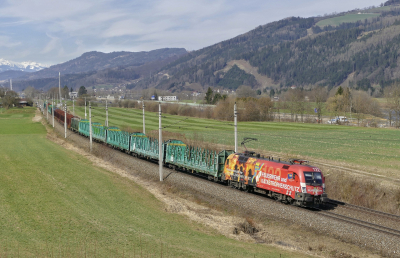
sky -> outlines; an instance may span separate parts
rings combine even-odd
[[[200,49],[247,32],[259,26],[291,16],[309,17],[379,5],[386,0],[200,0],[69,0],[0,0],[0,58],[15,62],[32,61],[47,65],[59,64],[78,57],[88,51],[98,51],[107,53],[117,51],[129,51],[133,52],[146,51],[168,47],[173,48],[184,48],[190,51]]]

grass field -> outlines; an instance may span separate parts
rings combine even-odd
[[[46,129],[39,123],[32,122],[34,108],[26,108],[6,111],[0,115],[0,171],[0,257],[7,257],[224,257],[302,257],[304,256],[268,246],[235,241],[220,235],[212,230],[191,222],[184,217],[164,212],[162,204],[143,188],[133,182],[92,165],[86,158],[69,151],[46,139]],[[120,113],[121,124],[129,123],[124,110],[111,109],[111,113],[115,116]],[[95,109],[96,118],[100,118]]]
[[[400,176],[396,171],[400,170],[400,134],[399,130],[330,125],[325,125],[298,123],[258,122],[238,122],[238,136],[239,146],[244,137],[254,137],[259,141],[248,143],[247,147],[296,156],[319,159],[323,159],[357,165],[363,165],[369,170],[386,169],[388,173],[394,177],[399,178]],[[232,122],[176,116],[165,114],[162,120],[164,130],[171,132],[184,134],[188,137],[204,141],[234,146],[234,128]],[[109,108],[109,124],[123,128],[130,127],[138,131],[142,131],[142,111],[135,109]],[[158,113],[146,112],[146,133],[158,129]],[[103,107],[92,108],[93,120],[104,124],[105,118],[105,112]],[[79,116],[84,117],[84,107],[74,108]],[[238,149],[243,152],[243,147]]]
[[[343,16],[336,17],[323,20],[319,21],[316,25],[322,27],[330,25],[333,26],[337,26],[341,24],[342,23],[350,23],[362,20],[379,16],[381,14],[375,13],[370,13],[366,14],[347,14]]]

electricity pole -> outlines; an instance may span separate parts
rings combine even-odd
[[[65,138],[67,138],[67,105],[65,100],[64,113],[65,111],[64,116],[64,126]]]
[[[235,145],[235,150],[234,148],[235,153],[237,152],[237,148],[238,144],[237,139],[237,106],[235,101],[234,108],[234,129]]]
[[[85,99],[85,119],[87,119],[86,106],[86,96]]]
[[[91,116],[91,104],[89,100],[89,128],[90,134],[89,132],[90,138],[90,152],[92,152],[92,131]]]
[[[59,93],[61,108],[62,106],[61,97],[61,93],[60,80],[60,71],[59,73]]]
[[[143,134],[145,134],[145,110],[144,99],[142,102],[143,116]]]
[[[54,129],[54,108],[55,102],[53,98],[52,107],[52,123]]]
[[[108,109],[107,102],[108,102],[106,98],[106,117],[105,126],[109,127],[108,126]]]
[[[163,177],[162,164],[163,163],[162,158],[163,154],[162,149],[162,131],[161,114],[161,102],[159,102],[159,169],[160,181],[163,181]]]

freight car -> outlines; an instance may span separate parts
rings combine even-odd
[[[57,121],[61,124],[64,125],[65,119],[65,111],[61,110],[62,109],[55,108],[54,111],[54,116]],[[70,129],[71,127],[71,123],[72,119],[74,116],[72,114],[66,113],[67,115],[67,128]]]
[[[52,104],[48,103],[44,103],[44,109],[47,110],[48,113],[51,114],[52,114],[52,107],[53,109]]]
[[[325,179],[319,168],[309,165],[307,161],[294,159],[286,162],[269,157],[265,157],[247,150],[243,153],[235,153],[231,150],[216,151],[187,145],[183,141],[170,139],[162,143],[162,162],[164,166],[174,169],[202,175],[213,181],[222,183],[241,190],[263,194],[278,201],[304,207],[315,207],[329,201],[325,189]],[[128,153],[134,156],[150,160],[158,161],[159,155],[158,139],[149,137],[142,133],[129,133],[121,130],[117,127],[107,127],[92,121],[92,135],[94,139],[107,145]],[[74,117],[71,120],[71,130],[89,138],[89,120]]]

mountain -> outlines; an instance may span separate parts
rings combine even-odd
[[[181,48],[166,48],[145,52],[127,52],[123,51],[119,52],[105,53],[95,51],[84,53],[79,57],[61,64],[54,65],[35,73],[30,74],[25,76],[24,79],[40,79],[45,78],[58,77],[59,72],[62,74],[78,74],[103,70],[117,67],[140,66],[150,62],[159,61],[173,57],[181,56],[187,53],[185,49]]]
[[[153,87],[175,91],[212,87],[235,88],[239,85],[248,85],[254,88],[277,87],[289,87],[295,85],[301,87],[309,87],[315,85],[325,86],[329,88],[341,85],[372,91],[377,90],[381,92],[383,88],[400,79],[400,66],[398,65],[400,53],[400,0],[391,0],[378,7],[372,7],[324,16],[305,18],[291,17],[264,25],[236,37],[196,51],[191,52],[166,66],[161,70],[159,74],[169,74],[168,80],[162,76],[145,78],[136,84],[138,88]],[[244,70],[236,66],[228,65],[239,61],[251,65],[250,69]],[[268,78],[262,82],[258,78]],[[251,71],[257,70],[257,75]]]
[[[0,72],[0,80],[6,80],[18,78],[23,76],[27,74],[29,72],[14,70],[8,70],[6,71]]]
[[[10,61],[0,58],[0,72],[8,71],[11,70],[27,72],[35,72],[43,69],[47,67],[45,66],[35,62],[21,62],[21,63]]]
[[[59,76],[59,70],[61,73],[61,84],[76,89],[83,85],[87,88],[101,84],[131,84],[144,77],[156,72],[169,63],[186,54],[186,50],[182,48],[166,48],[147,52],[115,52],[111,53],[91,52],[85,53],[81,56],[77,58],[61,64],[55,65],[37,72],[26,74],[13,82],[13,87],[20,90],[31,86],[37,89],[47,90],[58,85]]]

